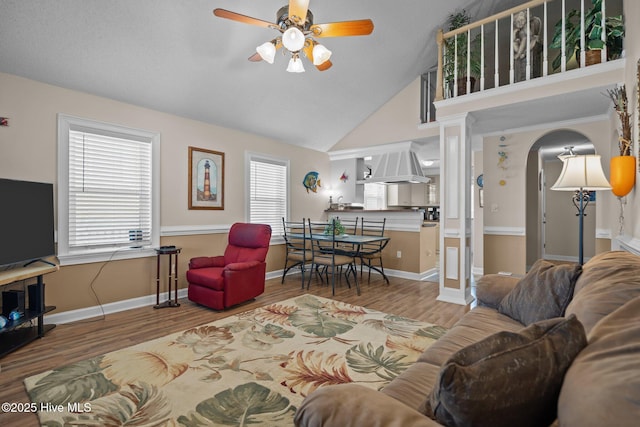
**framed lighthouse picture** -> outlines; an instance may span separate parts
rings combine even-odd
[[[201,209],[224,210],[224,153],[216,151],[203,149],[189,146],[189,209]]]

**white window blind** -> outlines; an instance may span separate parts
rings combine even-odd
[[[386,184],[370,183],[365,183],[364,186],[364,209],[373,210],[386,209]]]
[[[57,254],[62,266],[92,262],[143,257],[155,255],[154,247],[160,244],[160,208],[159,203],[160,137],[159,133],[60,114],[58,118],[58,209]]]
[[[249,212],[249,222],[254,223],[258,223],[269,224],[272,229],[272,235],[278,236],[283,234],[283,229],[282,218],[287,217],[288,195],[288,187],[287,183],[288,171],[288,164],[284,161],[252,157],[250,161]]]
[[[69,138],[69,248],[95,248],[107,246],[147,246],[151,244],[151,143],[81,131],[70,130]]]

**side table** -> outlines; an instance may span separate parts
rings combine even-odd
[[[163,246],[157,249],[156,248],[157,258],[157,273],[156,278],[157,292],[156,305],[153,305],[155,309],[170,307],[179,307],[178,298],[178,278],[177,274],[178,270],[178,255],[182,249],[174,246]],[[164,255],[169,255],[168,278],[168,299],[164,302],[160,304],[160,272],[161,256]],[[171,300],[172,279],[174,284],[174,301]]]

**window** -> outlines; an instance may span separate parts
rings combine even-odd
[[[62,115],[58,117],[58,170],[58,257],[63,265],[111,259],[117,254],[117,259],[153,255],[151,247],[159,245],[159,209],[157,177],[159,161],[159,134]]]
[[[383,184],[375,183],[364,183],[364,209],[371,210],[379,210],[387,208],[386,199],[386,193],[387,185]]]
[[[282,236],[283,232],[282,218],[288,218],[289,188],[289,161],[256,154],[247,154],[249,171],[248,184],[249,201],[248,206],[248,221],[252,223],[262,223],[271,225],[273,236]]]

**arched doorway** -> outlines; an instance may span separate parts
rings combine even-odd
[[[572,202],[572,194],[568,192],[550,190],[562,171],[562,161],[557,157],[572,147],[574,154],[595,154],[594,144],[581,133],[569,130],[557,130],[546,134],[533,144],[529,152],[527,162],[526,195],[526,251],[527,271],[536,260],[542,258],[557,261],[578,261],[578,218],[576,209]],[[584,255],[587,260],[595,254],[595,201],[586,206],[584,222]]]

